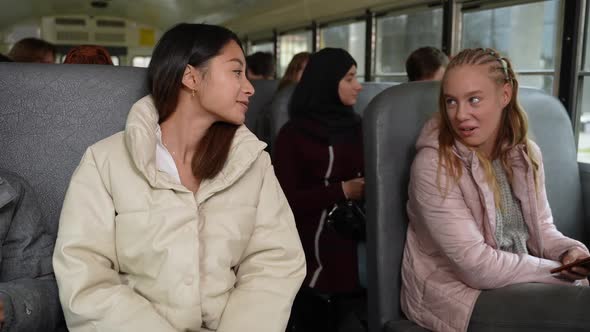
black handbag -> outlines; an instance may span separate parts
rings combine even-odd
[[[361,241],[365,239],[366,220],[365,209],[361,202],[350,200],[349,200],[335,204],[328,214],[327,219],[327,225],[334,230],[340,235],[346,238]]]

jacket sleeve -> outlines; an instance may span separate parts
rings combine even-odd
[[[285,330],[294,298],[302,283],[306,273],[305,258],[291,211],[275,176],[271,164],[265,172],[258,205],[256,225],[236,273],[237,280],[221,318],[217,331],[222,332],[254,331],[263,332],[276,332]]]
[[[570,283],[551,276],[549,270],[561,265],[557,262],[524,254],[516,254],[496,249],[487,244],[482,233],[465,201],[467,199],[479,199],[479,197],[466,198],[459,187],[452,180],[446,181],[448,177],[445,167],[440,167],[441,185],[447,184],[446,196],[440,192],[437,184],[438,154],[435,149],[423,149],[418,153],[412,169],[409,192],[408,212],[420,240],[433,243],[434,251],[447,257],[455,273],[462,282],[475,289],[494,289],[514,284],[530,282],[557,283]]]
[[[71,332],[84,331],[174,331],[173,327],[161,316],[156,311],[150,302],[121,281],[119,273],[119,265],[117,260],[115,238],[115,212],[113,200],[104,181],[101,177],[90,147],[86,153],[71,180],[61,213],[60,224],[53,260],[55,273],[59,288],[60,298],[68,327]]]
[[[62,320],[62,316],[61,307],[59,301],[57,285],[53,276],[46,276],[45,278],[33,279],[19,279],[8,282],[0,283],[0,299],[4,306],[4,312],[5,320],[0,331],[4,332],[21,331],[53,331]]]
[[[303,212],[327,209],[339,202],[345,200],[345,196],[342,187],[341,183],[333,183],[326,186],[322,183],[312,186],[301,187],[302,179],[305,175],[301,167],[305,160],[305,156],[300,153],[297,144],[297,138],[289,128],[284,128],[280,133],[277,139],[274,149],[275,164],[277,173],[277,177],[286,195],[289,202],[294,210]]]
[[[54,235],[50,234],[42,214],[36,197],[33,190],[28,183],[15,174],[10,173],[7,181],[0,181],[4,188],[0,190],[13,198],[6,204],[0,201],[0,257],[4,257],[1,262],[2,278],[6,282],[0,282],[0,300],[4,307],[4,321],[0,331],[53,331],[63,319],[59,300],[57,287],[51,266],[51,258],[54,242]]]

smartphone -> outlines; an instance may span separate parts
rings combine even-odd
[[[586,258],[578,260],[568,264],[560,266],[560,267],[552,269],[550,272],[553,274],[554,273],[558,273],[564,270],[568,270],[569,269],[576,266],[581,266],[585,268],[589,268],[590,270],[590,257],[586,257]]]

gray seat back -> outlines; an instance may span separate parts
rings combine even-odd
[[[369,319],[371,331],[380,331],[385,322],[402,320],[400,305],[401,266],[407,226],[406,206],[410,167],[415,155],[415,142],[423,125],[437,110],[437,101],[439,90],[439,82],[414,82],[391,87],[375,97],[366,110],[363,116],[368,229],[367,234],[368,251]],[[534,138],[543,153],[546,176],[546,186],[556,225],[564,234],[585,241],[579,172],[577,167],[576,152],[571,124],[563,107],[556,99],[538,90],[523,88],[519,92],[520,101],[528,114]]]
[[[368,82],[362,82],[362,89],[358,96],[356,104],[354,106],[355,112],[362,115],[364,111],[372,99],[380,93],[386,89],[397,84],[395,83],[390,83]]]
[[[546,187],[548,198],[554,218],[554,222],[559,230],[566,235],[586,242],[588,238],[584,224],[584,216],[581,183],[577,160],[577,151],[571,122],[563,105],[555,98],[546,94],[540,90],[532,88],[520,88],[519,93],[519,99],[529,118],[530,136],[540,147],[543,155],[543,164],[545,169]]]
[[[255,91],[254,95],[250,98],[248,111],[246,114],[245,125],[254,133],[258,135],[257,128],[261,128],[262,124],[258,123],[259,121],[263,121],[261,115],[263,109],[269,105],[277,89],[279,81],[277,80],[252,80],[251,82],[254,87]]]
[[[399,295],[401,280],[400,269],[406,234],[407,218],[405,210],[410,167],[415,154],[414,145],[421,127],[436,109],[436,98],[439,88],[437,83],[430,82],[422,84],[416,83],[403,84],[389,88],[374,98],[365,110],[363,119],[367,216],[367,247],[369,314],[370,331],[381,331],[381,327],[388,321],[397,321],[401,319]]]
[[[274,142],[280,130],[285,123],[288,122],[289,118],[288,110],[291,97],[297,85],[288,85],[282,89],[277,92],[273,98],[270,107],[270,112],[269,116],[270,122],[270,141]]]
[[[16,172],[26,178],[38,194],[42,208],[56,230],[64,196],[72,174],[86,148],[97,141],[124,129],[127,114],[134,102],[148,93],[146,85],[146,70],[137,68],[90,65],[58,65],[2,63],[0,69],[0,167]]]

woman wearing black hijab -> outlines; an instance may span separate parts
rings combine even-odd
[[[323,305],[321,299],[330,299],[329,303],[336,303],[336,308],[326,304],[327,311],[337,310],[339,316],[348,315],[350,299],[363,298],[364,294],[359,284],[358,271],[357,242],[342,235],[326,224],[328,214],[334,205],[347,200],[362,200],[364,193],[362,135],[361,118],[352,110],[362,87],[356,77],[356,62],[344,49],[326,48],[311,56],[301,79],[292,96],[289,112],[291,120],[280,130],[274,150],[276,173],[293,211],[307,260],[307,275],[292,314],[292,321],[298,321],[300,316],[305,321],[313,322],[313,326],[305,327],[303,331],[337,331],[338,322],[328,322],[327,314],[318,307]],[[318,300],[312,304],[311,298]],[[329,325],[323,325],[320,320]]]

